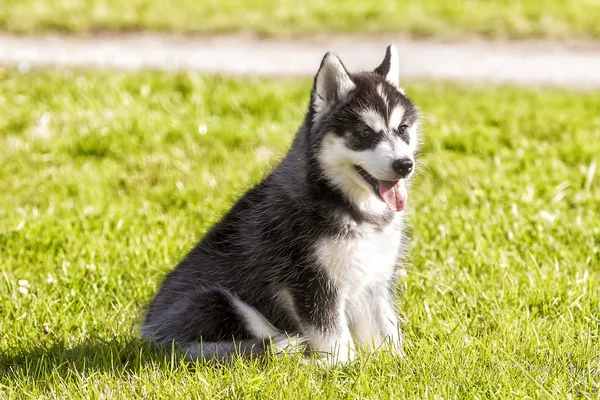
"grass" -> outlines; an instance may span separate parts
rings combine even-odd
[[[597,398],[600,394],[600,182],[596,168],[600,152],[600,94],[429,83],[411,83],[406,89],[426,115],[422,161],[427,165],[409,196],[412,231],[412,255],[400,293],[405,324],[407,357],[402,362],[384,353],[363,357],[350,365],[325,371],[296,357],[259,361],[238,361],[229,367],[193,364],[150,353],[138,342],[136,330],[146,303],[151,299],[164,275],[245,189],[258,180],[285,151],[301,119],[307,101],[309,81],[235,80],[191,74],[96,72],[3,72],[0,86],[0,398],[303,398]]]
[[[595,0],[545,0],[542,5],[538,0],[468,0],[452,1],[430,0],[391,0],[360,2],[345,0],[206,0],[202,1],[190,0],[53,0],[0,0],[0,29],[20,33],[38,33],[52,31],[84,33],[88,32],[145,30],[196,33],[248,32],[271,36],[285,36],[302,34],[335,33],[398,33],[421,37],[435,37],[454,38],[471,35],[482,35],[487,37],[516,39],[527,38],[600,38],[600,3]]]

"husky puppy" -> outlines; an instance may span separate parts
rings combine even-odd
[[[399,62],[396,48],[390,44],[382,63],[371,72],[349,73],[336,55],[326,53],[315,78],[307,114],[285,158],[264,180],[246,192],[231,209],[204,237],[166,278],[148,310],[141,335],[155,345],[174,346],[191,358],[223,358],[233,354],[262,354],[271,342],[277,348],[286,346],[290,337],[299,339],[310,351],[323,354],[330,363],[350,361],[359,347],[385,348],[400,354],[402,339],[394,298],[396,265],[403,248],[403,211],[407,203],[407,187],[414,170],[419,130],[419,116],[415,106],[399,87]]]

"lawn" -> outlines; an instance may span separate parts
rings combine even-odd
[[[151,30],[160,31],[202,33],[247,32],[271,36],[283,36],[337,32],[380,33],[392,32],[422,37],[454,38],[475,35],[497,38],[600,38],[600,3],[596,0],[545,0],[542,5],[539,0],[467,0],[453,1],[431,0],[388,0],[363,2],[346,0],[162,0],[0,0],[0,30],[22,33],[37,33],[49,31],[76,32]]]
[[[165,274],[246,188],[256,182],[284,154],[306,106],[310,80],[237,80],[191,74],[99,72],[2,72],[0,79],[0,365],[0,398],[215,398],[453,398],[597,398],[600,394],[600,184],[596,165],[600,162],[600,94],[541,89],[471,86],[421,82],[409,83],[406,88],[425,114],[423,166],[409,197],[412,245],[411,256],[399,294],[406,335],[406,357],[402,362],[384,353],[362,357],[349,365],[325,371],[297,356],[262,361],[238,361],[229,366],[193,364],[150,353],[137,340],[137,329],[144,309]]]

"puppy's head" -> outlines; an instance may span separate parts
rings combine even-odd
[[[336,55],[327,52],[315,78],[311,96],[311,109],[312,125],[310,134],[320,167],[325,178],[338,189],[361,211],[370,214],[381,214],[403,211],[407,201],[406,181],[414,174],[415,155],[419,139],[419,116],[415,106],[399,87],[399,62],[396,47],[389,45],[383,62],[373,71],[350,74]]]

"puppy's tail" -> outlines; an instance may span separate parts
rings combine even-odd
[[[238,342],[234,341],[228,342],[196,342],[180,343],[172,342],[169,344],[152,342],[152,346],[161,347],[174,352],[179,355],[183,355],[189,360],[193,361],[200,360],[212,360],[225,361],[234,357],[256,357],[271,354],[275,355],[279,354],[299,352],[303,351],[304,346],[303,341],[299,338],[292,338],[282,334],[275,337],[261,338],[253,338]]]
[[[170,350],[191,360],[206,360],[210,359],[223,360],[233,356],[259,356],[269,353],[273,354],[303,351],[304,342],[301,338],[290,337],[276,328],[257,310],[233,295],[229,291],[219,288],[213,288],[200,290],[191,296],[184,297],[169,309],[149,310],[146,322],[142,328],[142,337],[149,340],[153,348]],[[240,341],[204,342],[194,338],[202,338],[205,320],[213,324],[225,317],[230,325],[237,324],[238,330],[247,332],[250,337]],[[205,305],[202,309],[202,318],[198,318],[198,304]]]

